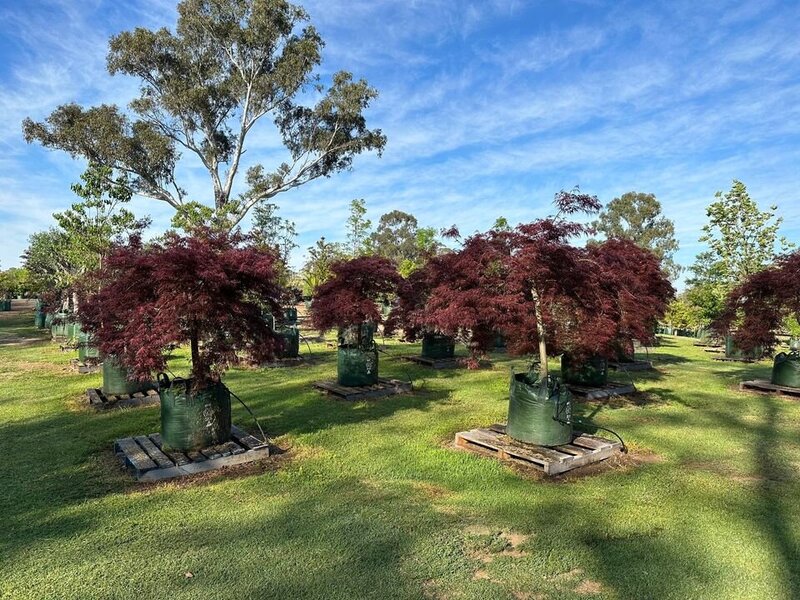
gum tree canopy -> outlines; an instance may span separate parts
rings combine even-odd
[[[93,335],[97,345],[103,354],[116,356],[137,378],[146,379],[166,368],[164,350],[171,344],[190,343],[193,385],[198,389],[218,380],[225,367],[238,361],[237,351],[245,350],[257,361],[272,360],[279,341],[262,317],[262,302],[278,313],[283,290],[276,282],[276,256],[270,251],[259,250],[238,233],[230,234],[205,228],[197,230],[191,237],[167,232],[164,241],[143,246],[135,235],[128,244],[116,246],[99,269],[86,279],[87,289],[91,290],[80,304],[79,317],[84,329]]]
[[[800,251],[795,251],[777,258],[772,266],[750,275],[743,283],[735,288],[728,294],[721,316],[712,324],[712,328],[721,335],[726,335],[735,329],[733,335],[736,345],[746,352],[762,347],[770,351],[776,344],[775,332],[780,329],[786,317],[800,319]]]
[[[85,108],[73,103],[60,106],[42,123],[27,118],[23,125],[25,139],[65,151],[72,155],[129,175],[132,192],[167,203],[177,210],[176,225],[187,226],[210,222],[227,230],[238,224],[254,205],[315,179],[349,168],[355,156],[366,151],[382,152],[386,139],[379,129],[368,130],[363,113],[378,93],[363,80],[355,81],[347,71],[336,72],[326,90],[313,71],[320,64],[323,42],[304,9],[283,0],[184,0],[178,6],[177,32],[139,28],[111,37],[107,65],[110,73],[134,76],[141,81],[141,94],[130,103],[130,114],[111,104]],[[248,164],[243,186],[234,186],[243,165],[246,143],[257,122],[267,116],[274,120],[289,158],[270,172],[261,164]],[[176,169],[182,154],[186,152],[195,156],[209,173],[213,191],[213,207],[191,200],[176,178]],[[302,102],[313,97],[317,102],[310,107]]]

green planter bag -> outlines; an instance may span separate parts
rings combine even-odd
[[[422,341],[422,357],[433,359],[445,359],[454,357],[455,342],[453,338],[448,336],[437,334],[429,334],[424,335]]]
[[[592,387],[604,387],[608,381],[608,362],[605,358],[598,356],[594,356],[582,362],[578,362],[568,354],[563,354],[561,358],[561,372],[564,383]]]
[[[69,314],[65,312],[56,313],[53,317],[51,328],[51,334],[53,338],[67,338],[70,330],[72,329],[71,324],[67,321]]]
[[[281,327],[276,332],[283,342],[283,348],[277,354],[278,358],[297,358],[299,355],[299,336],[299,329],[295,326]]]
[[[725,339],[725,354],[726,358],[749,359],[756,360],[762,357],[764,353],[763,348],[758,347],[748,352],[742,351],[736,344],[732,336],[728,335]]]
[[[37,329],[42,329],[46,328],[46,319],[47,315],[40,310],[36,310],[35,315],[34,324]]]
[[[159,394],[161,401],[161,435],[164,445],[169,448],[184,451],[198,450],[226,442],[231,438],[231,392],[220,382],[199,390],[192,390],[192,379],[177,379],[170,381],[163,372],[159,377]]]
[[[512,370],[511,377],[507,432],[510,437],[522,442],[546,446],[556,446],[569,443],[572,439],[571,410],[571,395],[558,379],[552,376],[546,381],[540,380],[538,374],[534,372],[514,374]]]
[[[105,396],[116,395],[130,395],[137,392],[142,392],[154,387],[152,383],[128,379],[128,374],[127,369],[118,363],[114,357],[110,356],[106,356],[103,360],[103,378],[102,391]]]
[[[77,333],[78,355],[79,361],[86,363],[87,361],[91,361],[95,362],[99,361],[99,349],[93,345],[93,341],[91,335],[83,331],[79,327]]]
[[[374,346],[370,349],[347,346],[339,346],[337,356],[337,381],[340,386],[353,387],[373,385],[378,382],[378,352]]]
[[[781,352],[775,356],[774,361],[771,378],[771,384],[794,388],[800,388],[800,353],[793,351],[788,353]]]

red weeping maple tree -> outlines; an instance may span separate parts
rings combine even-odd
[[[281,342],[261,316],[265,307],[279,314],[279,301],[284,291],[276,282],[276,257],[270,252],[254,248],[243,235],[202,229],[189,236],[167,233],[162,242],[143,245],[138,237],[114,248],[100,269],[89,276],[86,288],[99,290],[85,295],[80,304],[79,317],[84,329],[92,334],[96,344],[104,355],[113,355],[138,379],[148,379],[166,368],[164,349],[173,344],[188,343],[191,351],[193,388],[199,389],[218,381],[223,371],[238,360],[237,351],[246,350],[254,360],[270,361]]]
[[[414,341],[423,333],[438,332],[463,341],[473,356],[468,366],[476,366],[478,357],[494,344],[495,332],[500,325],[508,322],[515,299],[506,294],[507,262],[509,254],[508,235],[504,232],[491,232],[487,234],[472,236],[466,239],[461,250],[432,257],[423,267],[409,276],[398,288],[398,300],[387,321],[387,329],[401,328],[407,340]],[[448,233],[449,237],[458,238],[458,231],[453,228]]]
[[[614,356],[619,339],[650,339],[652,327],[674,292],[652,253],[624,240],[611,240],[585,248],[572,245],[571,240],[590,232],[586,226],[568,218],[577,214],[594,214],[601,206],[596,197],[574,191],[562,191],[555,196],[556,215],[518,226],[512,230],[490,231],[467,238],[458,252],[431,259],[417,283],[409,281],[408,306],[399,305],[398,320],[412,327],[432,326],[448,335],[468,336],[473,357],[487,352],[493,346],[495,330],[504,331],[509,351],[516,355],[537,354],[542,380],[548,376],[547,357],[567,352],[580,358],[595,355]]]
[[[745,281],[728,294],[722,314],[712,325],[712,329],[720,335],[724,336],[732,333],[736,345],[747,353],[761,347],[768,351],[773,349],[777,341],[775,334],[780,328],[784,318],[788,316],[800,317],[800,250],[778,257],[773,265],[748,277]]]
[[[317,288],[311,310],[312,325],[320,331],[327,331],[335,327],[359,326],[366,322],[381,324],[383,319],[378,302],[387,302],[396,291],[401,279],[394,262],[388,258],[373,256],[365,256],[334,263],[331,268],[333,277]]]

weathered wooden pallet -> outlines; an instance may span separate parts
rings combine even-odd
[[[636,360],[629,362],[609,362],[608,367],[613,370],[628,371],[639,371],[652,370],[653,366],[651,361],[643,360]]]
[[[739,389],[743,391],[753,391],[763,393],[777,393],[795,398],[800,398],[800,388],[796,388],[777,385],[765,380],[754,380],[750,381],[740,382]]]
[[[633,393],[637,390],[633,384],[627,384],[609,381],[604,387],[592,387],[573,384],[567,384],[567,387],[574,395],[587,400],[601,399]]]
[[[74,358],[70,360],[70,364],[71,368],[81,374],[92,374],[101,372],[102,368],[102,363],[96,362],[88,362],[90,363],[82,362],[78,358]]]
[[[400,357],[404,360],[436,369],[448,369],[457,368],[460,366],[457,358],[445,358],[437,359],[415,355],[407,355]]]
[[[262,363],[260,366],[264,368],[280,368],[300,366],[308,364],[302,356],[297,356],[299,357],[276,359],[266,363]]]
[[[164,449],[159,433],[118,439],[114,443],[114,452],[122,463],[137,480],[141,482],[165,480],[209,471],[250,462],[270,456],[270,445],[233,425],[231,440],[222,444],[196,451],[191,451],[186,453]]]
[[[723,362],[731,362],[752,363],[757,361],[751,358],[747,358],[725,357],[714,357],[713,360]]]
[[[521,443],[507,436],[505,425],[497,424],[485,429],[476,429],[457,433],[455,437],[455,446],[484,455],[492,456],[502,460],[507,460],[542,471],[549,475],[556,475],[583,466],[599,462],[621,452],[623,444],[585,433],[574,431],[571,443],[553,447],[547,447]]]
[[[381,397],[398,394],[407,393],[412,391],[412,383],[393,379],[387,379],[379,378],[377,384],[366,386],[353,386],[355,387],[342,386],[334,381],[317,381],[312,385],[316,388],[345,400],[352,401],[356,401]]]
[[[106,396],[101,389],[93,388],[87,389],[87,395],[91,406],[99,410],[103,410],[113,408],[132,407],[155,404],[159,402],[160,398],[157,390],[152,389],[128,395],[110,395]]]
[[[714,346],[710,347],[704,348],[704,352],[713,353],[722,353],[726,350],[722,347]]]

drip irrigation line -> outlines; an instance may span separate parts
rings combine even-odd
[[[228,388],[228,386],[222,383],[223,387],[235,398],[241,403],[248,412],[253,419],[257,426],[261,434],[263,443],[266,444],[268,443],[268,439],[259,421],[255,415],[252,411],[240,397]]]
[[[304,343],[305,342],[308,348],[309,352],[309,359],[313,359],[313,353],[307,338],[299,332],[299,328],[298,330],[298,334]]]
[[[563,424],[572,426],[577,425],[583,426],[584,425],[588,425],[593,428],[608,432],[615,436],[620,442],[622,446],[621,450],[623,454],[628,452],[627,447],[622,437],[614,431],[608,428],[596,425],[597,424],[587,421],[583,421],[581,418],[573,417],[569,420],[561,418],[561,413],[562,407],[559,407],[558,411],[553,418],[556,421]]]
[[[414,381],[409,372],[405,366],[400,366],[401,370],[404,372],[406,377],[407,377],[408,381],[412,387],[412,391],[414,388]],[[391,358],[395,358],[385,350],[382,349],[376,345],[376,350],[381,353]],[[423,380],[423,386],[424,384],[424,378]]]

